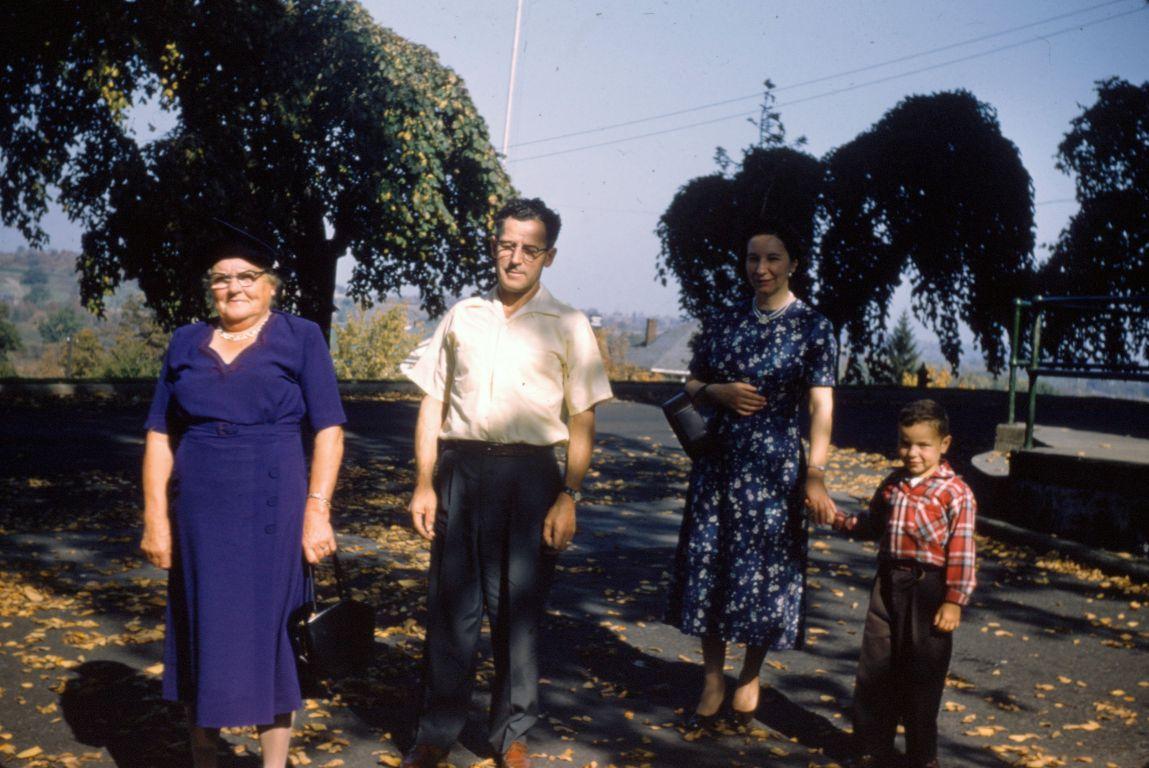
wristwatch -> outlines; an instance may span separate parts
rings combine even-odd
[[[574,502],[577,503],[581,501],[583,497],[581,492],[569,486],[564,486],[561,490],[561,492],[566,494],[571,497]]]

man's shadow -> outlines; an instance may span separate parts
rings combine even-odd
[[[77,741],[88,746],[106,749],[117,768],[192,768],[188,731],[183,706],[162,700],[160,680],[142,674],[123,663],[109,661],[85,662],[71,671],[77,676],[68,681],[60,697],[62,714]],[[234,756],[229,750],[220,749],[220,768],[253,768],[261,762],[253,755]]]

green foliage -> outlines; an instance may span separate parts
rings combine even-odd
[[[907,311],[903,310],[895,326],[886,340],[873,372],[874,380],[878,383],[902,385],[908,373],[912,376],[916,373],[921,363],[920,354]]]
[[[1124,298],[1149,295],[1149,89],[1149,81],[1137,86],[1117,78],[1097,82],[1097,101],[1074,120],[1059,149],[1058,169],[1075,175],[1080,208],[1063,231],[1040,275],[1042,292],[1047,295],[1104,296]],[[1149,351],[1149,319],[1108,313],[1084,316],[1069,312],[1055,312],[1047,316],[1046,338],[1060,360],[1080,362],[1104,360],[1109,366],[1144,362]]]
[[[660,220],[657,231],[662,243],[656,273],[664,286],[672,274],[680,283],[680,305],[690,315],[701,318],[712,310],[750,300],[751,291],[745,278],[743,262],[746,242],[756,226],[766,222],[783,222],[795,230],[808,246],[813,240],[823,172],[819,160],[794,148],[775,146],[749,148],[733,173],[717,173],[693,179],[681,188]],[[802,292],[804,276],[817,271],[816,253],[811,252],[793,280],[795,289]]]
[[[740,267],[748,223],[764,217],[796,227],[809,248],[806,263],[800,266],[794,288],[816,303],[839,331],[846,330],[850,355],[848,377],[855,380],[877,366],[883,350],[888,306],[905,272],[912,277],[914,314],[937,334],[946,359],[956,371],[962,351],[959,329],[962,320],[969,325],[991,371],[999,371],[1005,363],[1005,335],[1012,318],[1012,298],[1029,294],[1032,281],[1033,218],[1032,185],[1015,146],[1001,135],[994,110],[964,91],[909,97],[888,112],[875,126],[820,160],[781,143],[785,135],[776,113],[764,107],[762,145],[747,150],[737,171],[723,149],[716,156],[719,172],[691,180],[680,189],[657,228],[662,244],[657,272],[664,285],[671,274],[681,281],[680,306],[699,319],[713,308],[740,302],[749,294]]]
[[[83,327],[82,319],[72,306],[65,306],[50,313],[37,323],[37,329],[42,339],[47,343],[61,342],[72,336]]]
[[[408,327],[406,306],[396,306],[386,311],[369,312],[358,308],[350,314],[344,323],[333,328],[333,358],[337,376],[341,379],[373,380],[398,378],[400,364],[421,340],[419,334]]]
[[[57,0],[46,3],[0,4],[0,164],[7,168],[0,186],[0,218],[37,245],[46,239],[40,224],[53,185],[66,212],[86,227],[79,264],[82,296],[92,310],[103,312],[105,296],[125,279],[136,279],[166,328],[201,317],[206,309],[194,255],[212,233],[207,223],[214,214],[266,230],[282,253],[287,278],[280,292],[281,305],[330,328],[337,259],[348,253],[356,262],[348,291],[362,303],[414,284],[426,309],[436,315],[449,297],[490,278],[483,247],[494,207],[513,192],[463,82],[430,51],[375,24],[359,4],[350,0],[300,0],[293,2],[206,3]],[[154,141],[144,141],[131,132],[127,109],[153,97],[177,119],[174,129]]]
[[[96,333],[92,328],[83,328],[73,337],[70,351],[65,343],[58,347],[59,366],[65,371],[65,375],[69,375],[74,378],[90,378],[102,375],[107,365],[107,354]]]
[[[16,327],[9,318],[9,308],[7,304],[0,302],[0,376],[10,376],[15,374],[8,357],[8,353],[23,350],[23,345]]]
[[[112,343],[105,353],[100,375],[107,378],[148,378],[158,376],[162,363],[162,359],[168,343],[168,335],[157,323],[153,314],[138,297],[133,296],[124,303],[114,327]],[[73,358],[73,368],[77,367]]]
[[[875,126],[826,156],[828,174],[825,202],[826,230],[821,242],[823,291],[819,303],[836,327],[846,329],[852,358],[865,355],[871,361],[879,353],[890,299],[905,273],[911,275],[913,314],[938,335],[943,355],[956,371],[961,357],[960,321],[968,323],[990,371],[999,372],[1005,363],[1005,340],[1012,317],[1012,299],[1031,293],[1034,238],[1032,183],[1014,144],[1002,136],[994,109],[964,90],[909,97],[887,112]]]

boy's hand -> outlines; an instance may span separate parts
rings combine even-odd
[[[950,602],[944,602],[939,608],[935,615],[933,624],[935,628],[942,632],[952,632],[959,626],[961,619],[961,615],[962,609],[960,605]]]

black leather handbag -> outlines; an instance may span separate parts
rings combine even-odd
[[[664,415],[686,453],[693,461],[711,452],[715,445],[714,437],[709,427],[708,419],[695,406],[691,397],[684,391],[678,393],[662,404]]]
[[[332,559],[339,597],[334,603],[322,604],[316,600],[314,566],[308,565],[307,590],[307,601],[292,613],[289,619],[289,634],[299,670],[301,685],[305,690],[313,688],[321,680],[338,678],[361,673],[370,662],[374,644],[374,608],[366,603],[351,599],[345,583],[344,573],[337,555],[333,552]]]

